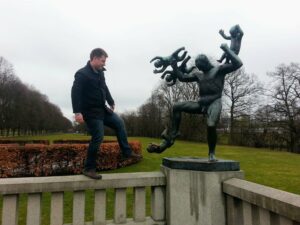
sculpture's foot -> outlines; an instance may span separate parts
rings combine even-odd
[[[147,151],[150,153],[161,153],[167,148],[161,148],[161,146],[157,144],[153,143],[150,143],[147,148]]]
[[[222,63],[223,60],[219,59],[220,60],[216,60],[217,62]]]
[[[160,145],[154,143],[150,143],[147,148],[147,151],[150,153],[161,153],[162,151],[162,149],[160,149]]]
[[[150,153],[162,153],[164,151],[168,148],[172,146],[174,142],[172,143],[166,140],[163,140],[161,144],[159,145],[154,143],[150,143],[147,148],[147,151]]]
[[[209,153],[208,161],[210,162],[214,162],[218,161],[216,158],[214,153]]]

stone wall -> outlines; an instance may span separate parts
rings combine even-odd
[[[65,175],[81,174],[84,164],[88,144],[53,144],[49,145],[41,144],[26,144],[23,146],[16,144],[0,144],[0,178],[9,177],[43,176]],[[97,170],[108,170],[126,166],[137,162],[137,160],[129,159],[120,162],[120,148],[117,142],[106,142],[101,144],[98,154],[97,166]],[[129,143],[133,151],[140,154],[142,150],[140,141],[131,141]]]

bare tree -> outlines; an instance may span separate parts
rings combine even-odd
[[[273,80],[270,92],[271,94],[274,111],[280,115],[280,118],[282,129],[284,129],[287,135],[288,145],[288,150],[292,152],[300,152],[299,145],[299,134],[300,98],[299,93],[300,67],[298,63],[292,63],[288,65],[282,64],[277,67],[274,72],[268,74]]]
[[[250,115],[254,105],[258,102],[258,97],[262,90],[262,85],[257,79],[255,75],[251,75],[246,73],[243,68],[242,68],[226,76],[225,81],[224,89],[225,101],[225,109],[229,112],[230,120],[230,137],[229,142],[233,143],[234,138],[234,134],[236,127],[236,120],[242,116]]]

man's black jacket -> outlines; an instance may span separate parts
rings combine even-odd
[[[90,119],[103,119],[105,112],[105,102],[107,101],[109,105],[114,105],[114,101],[106,84],[104,74],[105,68],[101,71],[95,72],[91,66],[89,61],[86,66],[76,72],[75,77],[72,88],[71,95],[72,99],[73,113],[82,113],[85,120]]]

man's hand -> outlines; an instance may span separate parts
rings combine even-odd
[[[113,112],[115,109],[115,105],[110,105],[110,108]]]
[[[83,117],[81,113],[76,113],[75,116],[75,121],[81,124],[82,123],[84,123]]]

